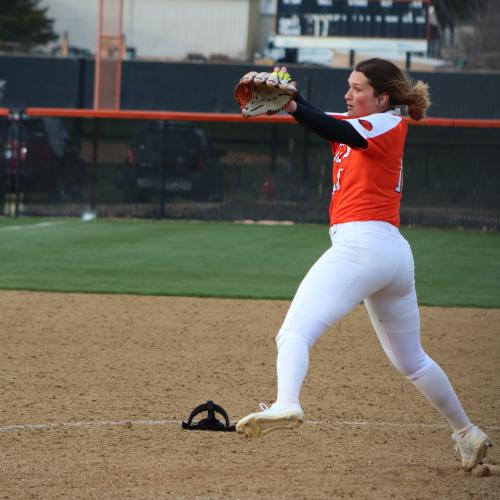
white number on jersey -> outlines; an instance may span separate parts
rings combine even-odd
[[[341,163],[343,159],[347,158],[350,155],[351,149],[350,147],[344,144],[340,144],[334,158],[334,162],[337,163]]]
[[[342,173],[344,169],[343,168],[339,168],[337,172],[337,176],[336,180],[333,185],[333,189],[332,193],[334,193],[340,189],[340,178]]]
[[[401,160],[400,165],[400,170],[398,183],[394,190],[399,193],[403,192],[402,191],[403,183],[403,165]]]
[[[346,158],[350,155],[351,149],[350,147],[344,144],[340,144],[334,158],[334,163],[340,163]],[[337,176],[334,183],[333,182],[333,187],[332,194],[340,189],[340,178],[344,168],[339,168],[337,172]]]

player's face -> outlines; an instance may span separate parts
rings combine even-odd
[[[349,88],[345,96],[347,107],[347,113],[349,117],[355,117],[366,116],[375,113],[387,110],[388,97],[386,93],[380,96],[374,96],[374,89],[370,84],[366,76],[361,72],[353,71],[348,79]]]

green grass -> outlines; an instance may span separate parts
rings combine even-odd
[[[101,219],[87,222],[76,219],[0,219],[0,289],[172,295],[288,299],[292,297],[300,280],[311,265],[329,245],[327,227],[318,225],[271,226],[234,224],[227,222],[190,222],[122,220]],[[474,231],[423,229],[403,229],[403,233],[412,245],[417,269],[417,289],[420,304],[450,306],[500,307],[500,234]]]

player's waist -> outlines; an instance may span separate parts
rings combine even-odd
[[[399,229],[391,223],[384,221],[379,221],[373,220],[371,221],[357,221],[338,223],[331,225],[329,229],[330,235],[332,236],[337,233],[355,230],[364,229],[364,228],[379,231],[387,232],[393,234],[399,234]]]

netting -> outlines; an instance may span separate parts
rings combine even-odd
[[[331,190],[331,154],[328,144],[296,124],[288,122],[225,122],[30,116],[19,128],[21,136],[7,119],[0,119],[0,133],[4,150],[0,183],[0,202],[6,214],[45,215],[80,216],[88,210],[100,216],[219,220],[264,219],[326,223]],[[410,126],[404,160],[404,181],[401,224],[500,228],[500,128]],[[21,159],[19,171],[15,161],[17,149]]]

